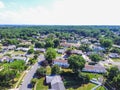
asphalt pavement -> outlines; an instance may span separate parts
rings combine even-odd
[[[19,90],[32,90],[32,87],[30,83],[31,79],[33,78],[35,73],[38,67],[39,68],[40,67],[39,63],[44,60],[45,60],[44,55],[40,55],[38,58],[38,62],[35,63],[28,72],[24,78],[22,84],[21,82],[21,87],[20,85]]]

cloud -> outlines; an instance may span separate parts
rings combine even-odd
[[[0,8],[4,8],[5,7],[3,2],[1,0],[0,2]]]
[[[119,25],[120,23],[120,17],[119,8],[120,8],[119,4],[119,0],[83,0],[56,0],[51,6],[50,8],[45,7],[41,6],[32,7],[30,8],[26,8],[22,7],[20,10],[16,11],[11,11],[7,10],[0,13],[0,23],[3,24],[3,23],[6,24],[70,24],[68,25],[74,24],[76,25],[97,24],[95,25],[99,24],[112,25],[110,24]]]

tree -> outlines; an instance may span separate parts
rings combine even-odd
[[[107,48],[111,48],[113,43],[112,40],[108,39],[100,39],[100,42],[103,47]]]
[[[45,60],[41,62],[41,65],[44,67],[48,66],[48,62],[49,61]]]
[[[60,44],[60,43],[59,39],[56,39],[52,42],[54,42],[54,47],[57,48]]]
[[[101,58],[100,55],[96,54],[92,54],[91,56],[90,54],[90,59],[95,62],[100,62],[98,61],[102,60],[102,56]]]
[[[52,40],[50,39],[48,39],[44,42],[46,42],[45,47],[47,48],[49,48],[52,47],[50,48],[54,47],[54,44]]]
[[[91,50],[92,49],[90,49],[88,44],[82,44],[79,49],[83,51],[83,52],[87,52]]]
[[[67,55],[71,55],[71,50],[72,52],[73,48],[68,48],[66,52]]]
[[[36,61],[36,59],[34,58],[30,58],[32,59],[28,59],[30,60],[28,61],[30,65],[35,63]]]
[[[38,57],[37,53],[35,56],[34,54],[34,58],[36,61]]]
[[[109,71],[108,69],[107,79],[106,82],[109,82],[113,89],[114,88],[116,89],[114,90],[118,90],[120,86],[120,72],[118,68],[119,67],[113,66],[115,67],[111,67]]]
[[[81,69],[82,71],[83,66],[84,68],[85,62],[85,61],[83,57],[79,55],[71,55],[68,59],[68,63],[71,65],[69,67],[74,71],[72,72],[78,73]]]
[[[39,68],[38,68],[36,72],[37,76],[41,76],[39,77],[44,76],[46,75],[46,68],[42,67],[41,67]]]
[[[35,48],[44,48],[44,43],[40,42],[36,42],[35,44]]]
[[[112,67],[109,71],[108,76],[108,78],[111,82],[115,76],[116,77],[119,73],[120,73],[118,67]]]
[[[29,49],[27,53],[30,54],[34,53],[34,49],[32,48],[30,49]]]
[[[45,54],[45,57],[49,64],[51,64],[53,59],[56,58],[56,51],[52,48],[48,48]]]
[[[117,75],[117,76],[113,78],[113,82],[111,83],[117,88],[115,89],[119,89],[120,87],[120,74]]]
[[[31,80],[32,87],[34,87],[35,83],[36,85],[37,80],[38,79],[34,78]]]
[[[60,72],[60,67],[57,65],[53,65],[55,66],[52,66],[51,74],[54,75],[55,74],[59,74]]]
[[[82,74],[80,71],[78,75],[78,76],[81,81],[82,79],[83,84],[85,84],[89,83],[90,79],[90,76],[85,74]]]

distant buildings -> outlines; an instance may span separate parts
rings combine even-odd
[[[46,49],[42,48],[34,48],[35,51],[40,51],[41,53],[45,53]]]
[[[59,49],[58,48],[57,53],[61,54],[64,54],[66,50],[64,49]]]
[[[68,48],[69,47],[76,47],[76,48],[80,47],[80,44],[68,43],[60,43],[60,46]]]
[[[71,53],[72,54],[82,55],[83,54],[81,50],[72,50]]]
[[[26,52],[30,49],[28,48],[20,47],[15,50],[19,51],[23,51]]]

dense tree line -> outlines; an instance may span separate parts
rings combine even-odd
[[[92,37],[99,38],[103,35],[107,38],[108,38],[114,41],[114,43],[120,45],[120,37],[119,33],[118,35],[114,34],[115,31],[116,33],[120,31],[120,27],[118,26],[24,26],[20,25],[6,26],[2,25],[4,26],[0,26],[0,38],[3,39],[14,39],[19,38],[29,40],[29,39],[33,41],[35,41],[33,37],[31,36],[35,35],[39,35],[37,34],[43,35],[50,34],[49,39],[50,37],[50,39],[54,37],[54,35],[53,34],[55,34],[57,38],[62,38],[69,39],[70,37],[75,35],[76,34],[81,35],[79,36]],[[54,33],[52,34],[50,33]]]

